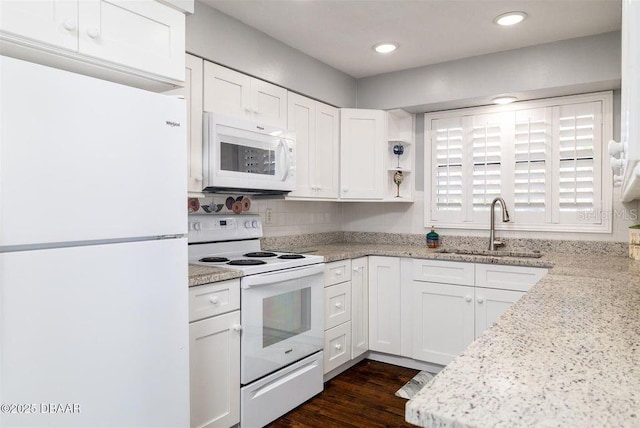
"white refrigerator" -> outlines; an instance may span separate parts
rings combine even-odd
[[[186,108],[182,100],[5,57],[0,57],[0,403],[0,427],[188,427],[189,421],[188,320],[186,174]]]

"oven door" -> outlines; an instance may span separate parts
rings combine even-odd
[[[242,306],[241,315],[242,322],[241,351],[241,383],[244,385],[322,349],[323,345],[324,313],[323,285],[324,263],[315,265],[250,276],[241,279]]]
[[[206,176],[204,187],[218,189],[243,189],[277,191],[295,191],[295,142],[291,135],[282,129],[259,125],[252,122],[206,113],[205,168]]]

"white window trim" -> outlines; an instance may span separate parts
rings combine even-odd
[[[531,224],[496,221],[496,230],[513,231],[591,233],[612,233],[613,229],[613,175],[609,163],[609,157],[607,149],[607,142],[613,138],[613,91],[604,91],[595,93],[567,96],[520,102],[504,106],[490,106],[476,107],[429,113],[424,114],[424,165],[425,169],[424,182],[425,195],[424,202],[424,227],[428,228],[434,225],[440,228],[483,230],[487,229],[489,225],[489,216],[484,223],[470,222],[450,222],[432,219],[431,212],[434,173],[432,165],[432,141],[431,120],[482,114],[507,112],[515,110],[538,108],[588,102],[601,101],[603,106],[602,117],[602,136],[600,170],[601,178],[602,222],[598,224]],[[508,208],[512,210],[511,195],[503,195],[508,202]]]

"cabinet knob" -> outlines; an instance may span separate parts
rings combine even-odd
[[[467,302],[471,302],[472,301],[472,297],[468,295],[465,297],[465,301]]]
[[[480,304],[482,304],[484,302],[484,298],[482,297],[478,297],[477,299],[477,303]]]
[[[69,19],[68,19],[63,22],[63,26],[66,30],[70,31],[74,31],[76,28],[76,24],[73,20]]]
[[[622,167],[623,165],[623,159],[619,159],[612,156],[611,158],[610,156],[610,165],[612,169],[616,169]]]
[[[343,272],[341,268],[340,270],[336,270],[335,272],[336,276],[342,276],[343,274]]]
[[[624,147],[622,142],[617,142],[614,140],[610,140],[608,143],[608,151],[611,156],[616,156],[624,151]]]
[[[344,193],[348,192],[349,188],[345,186],[342,188],[342,190]]]
[[[88,28],[87,30],[87,34],[90,38],[95,39],[99,37],[100,36],[100,32],[95,28]]]
[[[336,344],[335,347],[336,350],[340,350],[342,349],[342,345],[340,344]]]
[[[200,182],[204,181],[203,180],[203,176],[201,175],[195,177],[195,181]]]
[[[336,302],[335,305],[335,307],[339,309],[340,308],[342,307],[342,303],[340,302]]]
[[[357,273],[359,269],[359,267],[355,267],[354,269],[353,267],[353,272],[356,272]]]
[[[235,331],[240,332],[242,330],[242,326],[240,324],[236,324],[232,326],[232,329]]]
[[[218,296],[211,296],[210,299],[209,299],[212,304],[216,305],[220,303],[220,300]]]

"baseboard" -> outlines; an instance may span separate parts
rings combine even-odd
[[[416,360],[410,358],[377,352],[369,351],[367,354],[367,358],[374,361],[377,361],[409,368],[417,370],[425,370],[431,373],[437,373],[442,370],[444,366],[437,364]]]
[[[366,359],[418,370],[424,370],[435,374],[444,368],[444,366],[394,355],[371,351],[367,351],[367,352],[356,358],[347,362],[324,375],[323,379],[325,383],[345,371],[362,361]]]

